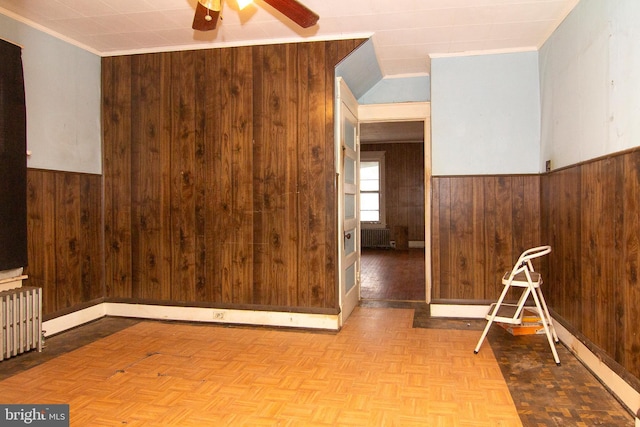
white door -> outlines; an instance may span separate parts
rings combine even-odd
[[[360,300],[360,235],[359,212],[359,154],[358,121],[357,117],[358,105],[355,98],[343,80],[339,78],[336,85],[337,91],[336,113],[337,133],[337,149],[336,158],[339,162],[337,169],[339,174],[338,185],[338,217],[339,264],[340,274],[339,283],[341,312],[340,317],[340,326],[344,325],[347,319]]]

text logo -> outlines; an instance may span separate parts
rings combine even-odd
[[[50,427],[69,427],[69,405],[65,404],[46,405],[24,404],[20,404],[4,405],[0,404],[0,425],[5,426],[27,426]]]

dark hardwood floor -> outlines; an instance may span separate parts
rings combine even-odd
[[[424,249],[410,249],[406,250],[388,249],[375,249],[363,248],[361,256],[361,299],[367,300],[412,301],[426,301],[425,290],[425,268]]]

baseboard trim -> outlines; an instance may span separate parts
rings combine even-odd
[[[105,302],[42,322],[45,336],[50,336],[106,316],[140,318],[144,319],[186,321],[228,324],[297,328],[335,331],[339,330],[339,315],[265,311],[170,306]]]
[[[563,327],[560,322],[555,321],[554,324],[558,337],[563,343],[606,387],[633,413],[640,410],[640,393],[632,387],[610,368],[595,354],[576,337]]]
[[[194,307],[184,307],[119,303],[106,303],[106,314],[111,316],[130,317],[161,320],[173,320],[233,324],[314,329],[333,330],[338,330],[338,315],[303,313],[245,310]]]
[[[559,321],[554,320],[554,326],[561,342],[616,396],[616,398],[634,414],[640,411],[640,393],[631,386],[621,377],[612,370],[595,354],[576,337],[563,327]],[[441,304],[430,304],[431,317],[460,318],[484,318],[489,309],[489,305],[442,304]],[[640,427],[640,420],[636,414],[636,427]]]
[[[433,317],[456,318],[484,318],[489,309],[490,305],[453,304],[444,304],[432,303],[430,306],[430,315]]]
[[[42,327],[43,333],[45,337],[54,335],[95,320],[104,317],[106,314],[104,303],[101,303],[85,308],[47,320],[43,322]]]

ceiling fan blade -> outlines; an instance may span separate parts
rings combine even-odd
[[[319,16],[302,4],[295,0],[262,0],[276,9],[303,28],[308,28],[316,24],[319,18]]]
[[[203,5],[198,1],[197,4],[193,22],[192,27],[194,30],[203,31],[208,31],[215,30],[217,25],[218,19],[221,11],[216,11],[208,8]]]

